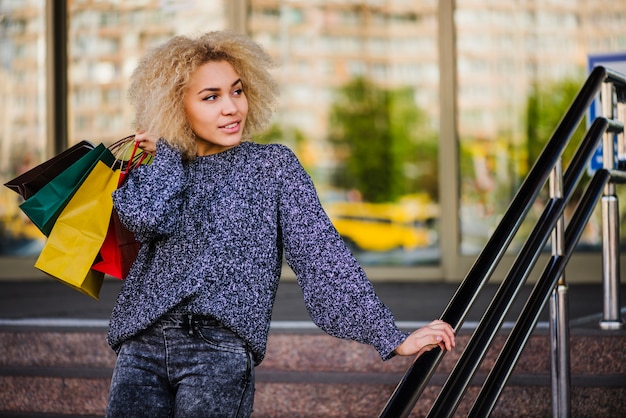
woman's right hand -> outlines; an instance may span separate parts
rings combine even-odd
[[[452,350],[455,346],[455,333],[452,327],[447,323],[440,320],[435,320],[425,326],[411,333],[402,344],[395,349],[396,354],[403,356],[414,355],[420,355],[438,346],[443,350]]]
[[[149,154],[154,156],[156,153],[156,144],[159,138],[159,136],[143,131],[138,131],[135,135],[135,141],[138,145],[138,147]]]

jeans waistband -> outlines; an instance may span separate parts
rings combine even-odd
[[[222,325],[219,320],[211,316],[194,314],[186,312],[173,311],[166,314],[161,318],[161,322],[166,325],[177,327],[193,329],[199,326],[212,326],[221,327]]]

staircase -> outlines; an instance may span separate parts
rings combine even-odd
[[[254,418],[269,417],[377,417],[413,359],[397,357],[383,363],[372,348],[357,343],[335,339],[315,330],[273,330],[269,337],[267,357],[256,370],[256,393]],[[106,331],[101,327],[85,329],[68,328],[47,330],[3,325],[0,329],[0,417],[94,417],[103,415],[115,356],[105,342]],[[601,331],[596,328],[597,320],[571,327],[572,417],[621,417],[626,409],[626,331]],[[538,328],[531,338],[492,415],[496,417],[552,417],[551,397],[549,338],[547,330]],[[469,331],[461,330],[455,350],[447,354],[410,416],[425,416],[447,375],[469,338]],[[465,416],[479,388],[472,384],[455,415]],[[493,354],[489,354],[473,380],[477,383],[484,379],[495,359]],[[497,352],[505,342],[506,330],[498,336],[490,352]]]

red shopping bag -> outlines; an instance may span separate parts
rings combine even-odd
[[[107,274],[122,280],[126,278],[135,259],[139,251],[140,245],[135,239],[134,234],[122,225],[115,210],[113,210],[106,237],[100,250],[99,260],[92,267],[93,270]]]
[[[126,278],[133,263],[137,256],[141,244],[135,240],[134,234],[127,229],[121,222],[117,213],[113,210],[111,216],[108,231],[102,246],[100,250],[99,259],[92,267],[93,270],[107,274],[122,280]],[[137,149],[136,143],[128,163],[127,168],[121,172],[118,187],[122,185],[131,169],[138,166],[146,161],[148,154],[141,152],[137,160],[135,156]]]

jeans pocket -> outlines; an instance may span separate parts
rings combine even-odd
[[[201,326],[196,329],[198,336],[213,348],[220,351],[224,351],[234,353],[245,354],[247,351],[245,342],[235,333],[225,328],[212,326]]]

